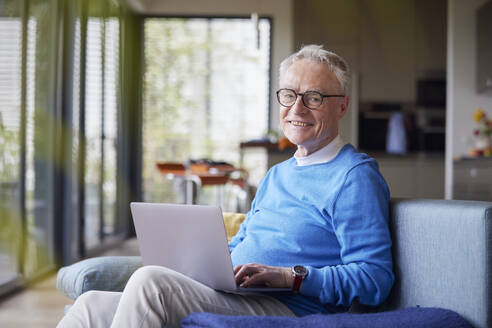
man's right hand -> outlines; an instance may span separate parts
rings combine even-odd
[[[272,288],[292,288],[294,280],[292,273],[291,268],[270,266],[254,263],[250,263],[243,265],[239,265],[234,268],[234,271],[236,282],[240,287],[259,286],[263,285]]]

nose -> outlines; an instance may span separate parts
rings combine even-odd
[[[305,113],[310,110],[303,104],[302,97],[301,95],[297,95],[297,97],[295,103],[291,106],[290,110],[297,114],[301,114]]]

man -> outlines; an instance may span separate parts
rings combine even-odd
[[[348,67],[343,58],[312,44],[303,48],[283,61],[280,67],[280,88],[277,93],[280,109],[280,123],[285,136],[298,147],[294,157],[271,168],[260,184],[251,208],[239,231],[229,245],[237,283],[244,287],[255,285],[293,288],[292,292],[245,294],[230,294],[216,291],[189,278],[166,268],[153,266],[143,267],[133,274],[123,293],[89,292],[79,297],[73,307],[60,323],[58,327],[149,327],[178,326],[183,318],[193,312],[210,312],[234,315],[258,315],[301,316],[313,313],[331,313],[345,311],[356,298],[361,304],[376,305],[386,300],[394,280],[391,257],[391,242],[387,223],[389,192],[375,161],[342,141],[338,135],[338,122],[346,112],[349,100],[346,94],[349,77]]]

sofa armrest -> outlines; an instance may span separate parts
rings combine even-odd
[[[388,299],[379,309],[384,311],[416,306],[427,307],[441,307],[455,311],[471,322],[474,327],[491,327],[492,319],[492,294],[490,289],[492,285],[492,202],[420,199],[392,199],[391,204],[390,228],[393,244],[392,248],[395,277],[395,283]]]
[[[137,269],[142,266],[141,256],[109,256],[107,257],[97,257],[84,260],[62,268],[58,271],[56,285],[57,289],[69,298],[74,299],[85,292],[91,290],[114,291],[122,291],[133,272]]]

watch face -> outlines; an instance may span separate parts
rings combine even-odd
[[[299,265],[295,265],[297,266],[294,266],[293,270],[296,275],[305,276],[307,273],[307,269],[303,266]]]

